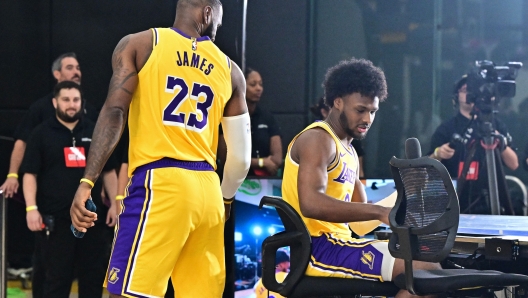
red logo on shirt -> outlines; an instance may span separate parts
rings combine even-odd
[[[83,147],[65,147],[64,150],[64,155],[65,159],[66,167],[84,167],[86,166],[86,162],[85,151]]]

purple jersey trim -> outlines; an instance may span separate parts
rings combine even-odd
[[[156,28],[153,28],[155,36],[155,40],[154,45],[156,46],[158,43],[158,32]]]
[[[173,27],[170,28],[173,30],[184,37],[189,39],[192,38],[178,29]],[[198,41],[210,41],[210,40],[209,36],[202,36],[195,39]]]
[[[140,166],[135,169],[134,174],[140,173],[141,172],[158,168],[175,167],[189,170],[200,171],[214,171],[214,168],[208,163],[204,161],[186,161],[178,160],[170,158],[164,158],[159,160]]]

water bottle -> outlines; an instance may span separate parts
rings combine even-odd
[[[96,206],[90,197],[86,202],[85,205],[86,209],[92,212],[96,212]],[[78,238],[83,238],[83,237],[85,233],[79,231],[74,228],[73,223],[70,228],[74,236]]]

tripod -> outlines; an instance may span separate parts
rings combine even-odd
[[[466,129],[467,130],[476,119],[477,125],[476,137],[467,146],[468,153],[465,158],[462,170],[457,181],[457,192],[460,197],[468,188],[467,177],[470,166],[478,146],[484,147],[487,173],[488,187],[487,199],[491,210],[492,215],[501,215],[501,201],[504,208],[503,213],[507,215],[515,215],[505,178],[500,151],[498,145],[504,142],[505,136],[495,132],[493,125],[493,110],[491,106],[487,107],[479,108],[475,105],[471,114],[473,116]],[[461,210],[461,213],[471,212],[472,208],[478,203],[482,203],[481,200],[485,195],[478,196],[477,200],[472,201],[473,197],[472,189],[470,189],[468,198],[469,202],[468,206],[465,210]],[[504,195],[499,197],[499,192]]]

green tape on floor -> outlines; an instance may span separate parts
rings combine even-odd
[[[18,288],[8,288],[7,291],[7,298],[26,298],[26,294],[22,289]]]

